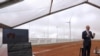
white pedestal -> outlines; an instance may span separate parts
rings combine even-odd
[[[7,44],[2,44],[0,47],[0,56],[8,56]]]

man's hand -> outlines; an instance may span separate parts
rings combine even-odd
[[[93,38],[95,35],[95,33],[93,33]]]

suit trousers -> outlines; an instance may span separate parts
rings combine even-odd
[[[83,52],[82,56],[90,56],[91,44],[91,40],[84,40],[83,45]]]

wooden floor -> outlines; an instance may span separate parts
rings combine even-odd
[[[68,42],[64,43],[54,44],[42,45],[32,46],[32,50],[35,56],[79,56],[80,48],[81,46],[82,48],[82,41],[77,41],[79,42]],[[97,55],[93,53],[94,49],[97,47],[99,47],[100,49],[100,40],[92,40],[91,54],[91,56],[95,56]]]

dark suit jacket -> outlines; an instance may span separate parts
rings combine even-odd
[[[89,31],[89,35],[90,34],[88,38],[87,35],[88,35],[86,31],[83,31],[82,34],[82,39],[84,40],[83,43],[84,46],[91,46],[91,39],[93,39],[94,38],[91,31]]]

